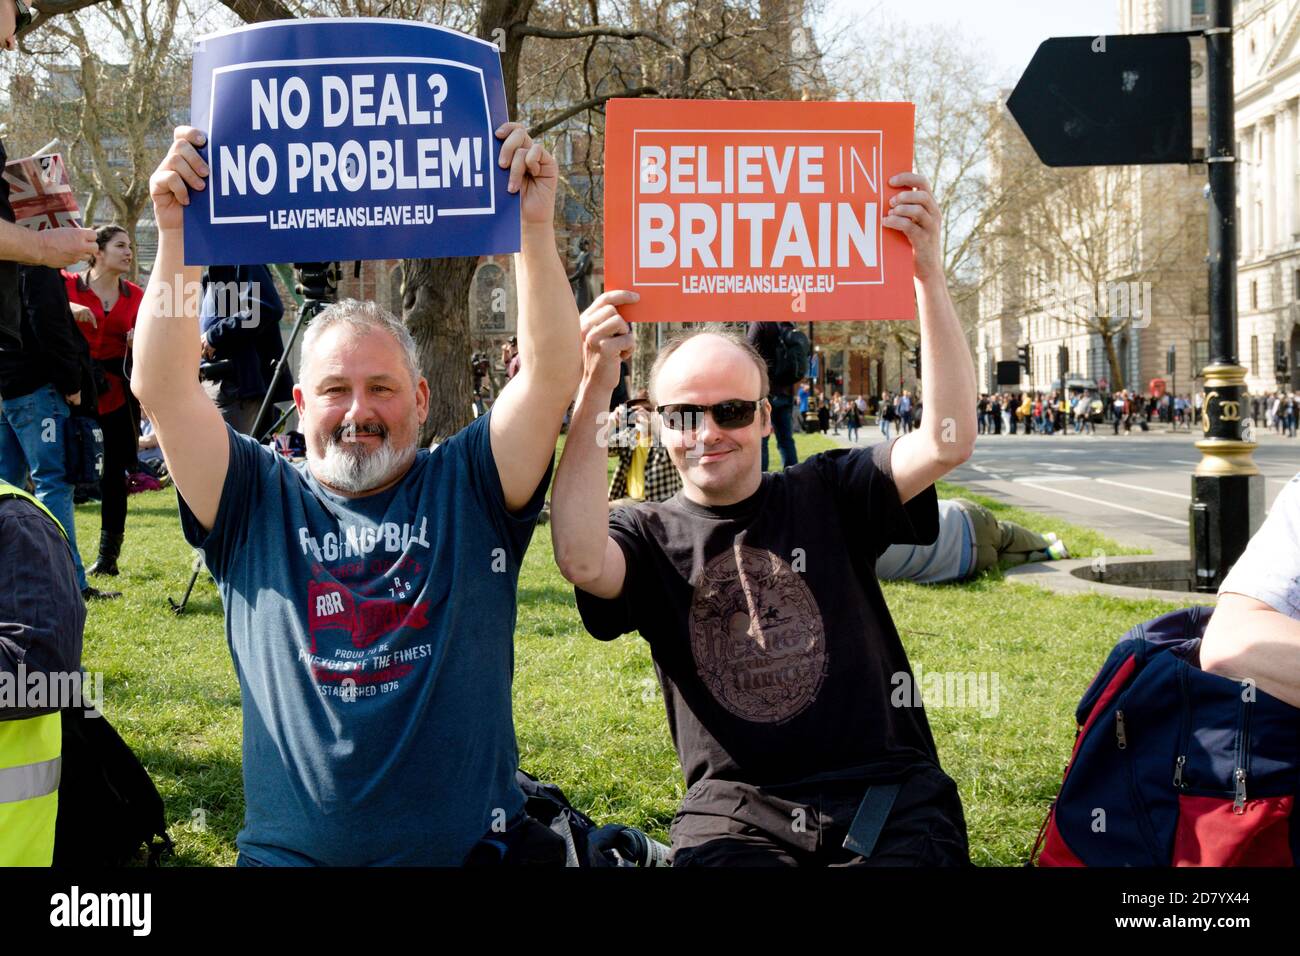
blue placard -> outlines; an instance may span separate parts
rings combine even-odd
[[[186,263],[198,265],[484,255],[520,250],[519,195],[507,193],[508,173],[496,163],[501,143],[493,133],[507,118],[499,51],[494,44],[442,27],[396,20],[352,18],[266,22],[198,38],[194,47],[191,123],[209,136],[202,154],[212,170],[205,191],[194,191],[184,218]]]

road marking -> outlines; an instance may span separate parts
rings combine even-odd
[[[1017,477],[1011,480],[1018,483],[1047,482],[1078,481],[1083,481],[1088,480],[1086,476],[1078,475],[1048,474],[1041,474]]]
[[[1092,503],[1141,515],[1169,523],[1187,527],[1187,521],[1166,516],[1100,499],[1092,498],[1054,488],[1048,488],[1026,483],[1026,487],[1032,487],[1050,494],[1067,496]]]
[[[1187,494],[1176,493],[1105,479],[1093,479],[1100,483],[1137,490],[1148,493],[1159,494],[1180,499],[1185,501],[1190,500],[1191,496]]]
[[[1195,466],[1201,463],[1198,461],[1171,459],[1170,462],[1177,464],[1191,465]]]
[[[1096,460],[1096,463],[1101,464],[1112,465],[1123,468],[1130,468],[1142,470],[1157,470],[1155,466],[1148,466],[1129,463],[1123,463],[1107,460]]]
[[[1045,469],[1050,472],[1072,472],[1076,470],[1073,466],[1064,465],[1048,462],[1033,462],[1032,464]]]

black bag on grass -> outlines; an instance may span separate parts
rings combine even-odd
[[[566,866],[591,867],[666,866],[669,847],[652,840],[638,829],[617,824],[598,826],[590,817],[573,807],[558,786],[542,782],[521,769],[516,772],[516,780],[525,797],[525,812],[533,819],[539,821],[564,838],[567,850]]]
[[[133,861],[142,845],[148,849],[148,865],[156,866],[162,853],[171,849],[173,844],[166,832],[164,802],[140,761],[103,716],[95,712],[90,717],[82,707],[62,710],[63,749],[53,861],[55,867],[122,867]]]

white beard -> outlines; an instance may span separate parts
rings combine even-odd
[[[385,435],[380,446],[369,452],[359,443],[336,441],[331,435],[326,439],[324,456],[313,464],[317,479],[330,486],[350,494],[360,494],[387,484],[409,467],[417,451],[414,443],[403,449],[394,447],[390,435]]]

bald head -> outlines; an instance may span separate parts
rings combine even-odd
[[[711,331],[698,331],[673,339],[659,353],[650,373],[649,392],[652,404],[657,405],[678,402],[709,404],[730,399],[761,400],[767,397],[769,387],[766,363],[756,350],[745,341],[728,334]]]

